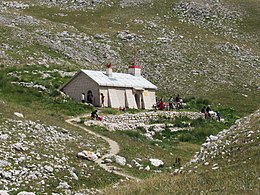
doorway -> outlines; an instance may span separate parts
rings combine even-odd
[[[140,102],[141,104],[140,99],[140,94],[135,93],[137,94],[135,94],[135,98],[136,104],[138,109],[140,109]]]

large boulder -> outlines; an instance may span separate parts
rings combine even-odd
[[[77,156],[80,158],[86,159],[92,161],[96,161],[98,158],[96,154],[94,152],[90,151],[84,151],[86,150],[83,151],[78,153]]]
[[[22,191],[23,192],[20,192],[16,195],[35,195],[35,193],[34,192],[30,192]]]
[[[157,167],[163,166],[164,164],[164,162],[162,160],[158,159],[149,159],[150,162],[152,166]]]
[[[70,189],[71,187],[67,182],[63,181],[62,181],[58,184],[60,185],[56,187],[59,189]]]
[[[8,191],[4,190],[0,190],[0,195],[9,195]]]
[[[114,158],[115,162],[120,165],[123,166],[127,165],[126,164],[126,159],[124,157],[117,155],[115,155]]]
[[[18,112],[14,112],[14,114],[15,116],[20,118],[24,118],[24,115],[23,114]]]

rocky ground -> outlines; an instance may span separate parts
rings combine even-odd
[[[93,173],[100,170],[95,164],[77,158],[77,153],[83,151],[81,150],[93,151],[97,154],[106,153],[107,145],[97,138],[93,137],[85,138],[81,135],[70,131],[66,129],[55,126],[45,125],[37,121],[22,120],[17,117],[23,117],[22,113],[15,113],[15,119],[3,119],[2,123],[0,126],[0,141],[1,139],[0,150],[1,155],[0,162],[0,189],[6,190],[13,193],[24,189],[30,190],[34,192],[48,192],[51,188],[51,192],[64,192],[68,193],[77,191],[75,188],[75,183],[80,182],[84,177],[84,180],[91,179]],[[95,189],[88,188],[83,186],[82,190],[79,192],[88,193],[96,193]]]
[[[48,66],[59,65],[61,70],[63,66],[78,66],[89,69],[104,70],[104,64],[112,62],[114,71],[125,71],[133,56],[137,57],[137,62],[143,66],[143,75],[157,84],[164,91],[179,91],[186,94],[195,93],[196,86],[200,84],[200,90],[206,91],[215,89],[220,85],[227,87],[244,87],[255,90],[259,86],[256,79],[259,75],[259,57],[258,52],[259,44],[257,34],[242,33],[239,26],[248,13],[244,10],[237,6],[232,6],[219,0],[205,1],[184,1],[173,3],[172,7],[165,8],[163,15],[159,12],[149,19],[141,15],[127,19],[125,27],[116,13],[107,21],[110,26],[106,31],[102,31],[97,27],[99,19],[92,16],[89,24],[80,24],[84,30],[80,29],[78,25],[71,22],[69,18],[74,10],[78,10],[77,14],[83,17],[81,10],[94,14],[103,9],[113,8],[120,12],[133,7],[139,9],[143,7],[149,7],[156,10],[155,1],[123,0],[119,2],[105,1],[33,1],[22,2],[12,1],[4,1],[0,3],[0,21],[2,42],[0,46],[0,54],[1,64],[7,66],[21,64],[36,64]],[[47,12],[44,16],[36,14],[38,6],[46,7],[52,12],[57,8],[61,9],[50,16]],[[120,25],[119,30],[112,30],[114,25]],[[193,25],[185,30],[186,23]],[[176,23],[176,25],[168,25],[169,21]],[[177,83],[173,87],[168,83]],[[185,25],[180,28],[180,24]],[[237,84],[238,78],[240,85]]]
[[[254,92],[259,92],[260,61],[259,54],[259,32],[249,30],[254,24],[248,29],[245,22],[253,12],[239,5],[225,2],[221,0],[182,1],[124,0],[117,1],[103,0],[77,0],[73,1],[63,0],[31,0],[17,1],[0,1],[0,68],[5,67],[27,65],[35,65],[46,68],[42,70],[10,72],[7,76],[15,78],[13,84],[49,92],[51,87],[59,88],[63,83],[60,82],[54,86],[48,86],[50,78],[69,78],[80,68],[103,70],[106,63],[112,62],[114,71],[125,71],[134,56],[139,64],[143,67],[142,72],[144,76],[156,84],[160,90],[169,93],[180,93],[186,95],[197,95],[221,89],[231,89],[245,97]],[[13,119],[3,118],[0,112],[0,189],[0,193],[15,193],[23,189],[30,191],[44,193],[97,193],[96,189],[91,188],[92,183],[88,186],[81,185],[83,190],[77,190],[76,183],[87,180],[89,184],[93,181],[98,183],[100,179],[93,176],[97,172],[101,172],[103,178],[108,178],[101,168],[91,162],[77,158],[77,154],[83,150],[104,154],[108,146],[101,140],[91,137],[86,138],[79,133],[55,126],[46,125],[39,121],[25,120],[22,115],[16,114]],[[216,164],[210,165],[207,159],[221,156],[226,159],[232,151],[239,149],[236,144],[241,142],[246,143],[259,142],[259,130],[251,131],[246,128],[252,116],[259,116],[259,110],[251,116],[238,122],[228,130],[224,130],[215,136],[210,136],[187,166],[187,171],[196,171],[196,165],[211,166],[215,170],[221,168]],[[165,163],[159,159],[149,158],[146,163],[140,159],[132,159],[128,161],[122,156],[109,157],[104,160],[110,163],[114,161],[120,165],[141,170],[156,172],[158,168]],[[124,123],[110,126],[114,129],[127,128]],[[114,121],[122,120],[114,117]],[[183,172],[181,168],[175,172]],[[259,11],[257,5],[254,10]],[[55,190],[49,192],[50,187]],[[126,125],[131,129],[132,125]]]
[[[252,121],[260,121],[260,110],[257,111],[250,115],[239,120],[233,125],[228,129],[224,129],[224,130],[220,132],[215,136],[212,135],[207,138],[205,143],[202,144],[200,151],[196,153],[194,157],[185,166],[175,170],[175,173],[180,173],[184,170],[189,172],[196,171],[198,165],[209,166],[214,170],[220,169],[217,163],[211,164],[209,162],[217,158],[220,159],[224,159],[229,164],[235,163],[231,156],[232,153],[242,150],[247,146],[245,145],[254,144],[259,147],[260,139],[259,122],[254,131],[250,128]],[[246,164],[251,160],[258,160],[254,159],[248,158],[250,159],[244,159]]]

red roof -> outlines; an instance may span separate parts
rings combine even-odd
[[[129,68],[141,68],[141,66],[137,65],[133,65],[129,66]]]

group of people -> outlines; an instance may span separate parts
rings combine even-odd
[[[85,94],[86,93],[82,93],[81,102],[84,103],[93,104],[95,100],[94,99],[94,95],[93,97],[92,91],[88,91],[87,96],[87,98]],[[104,103],[105,97],[103,93],[100,94],[101,98],[100,96],[101,103],[101,107],[104,107]]]
[[[201,109],[201,113],[204,113],[205,119],[212,119],[216,118],[219,122],[221,119],[221,115],[219,111],[213,112],[209,104],[207,107],[205,106]]]
[[[164,110],[167,108],[169,109],[167,110],[173,110],[174,108],[178,109],[182,108],[182,104],[183,100],[181,99],[179,94],[178,93],[175,99],[171,96],[168,98],[168,107],[166,107],[163,97],[161,97],[159,101],[155,101],[157,102],[155,106],[154,107],[155,109]]]

